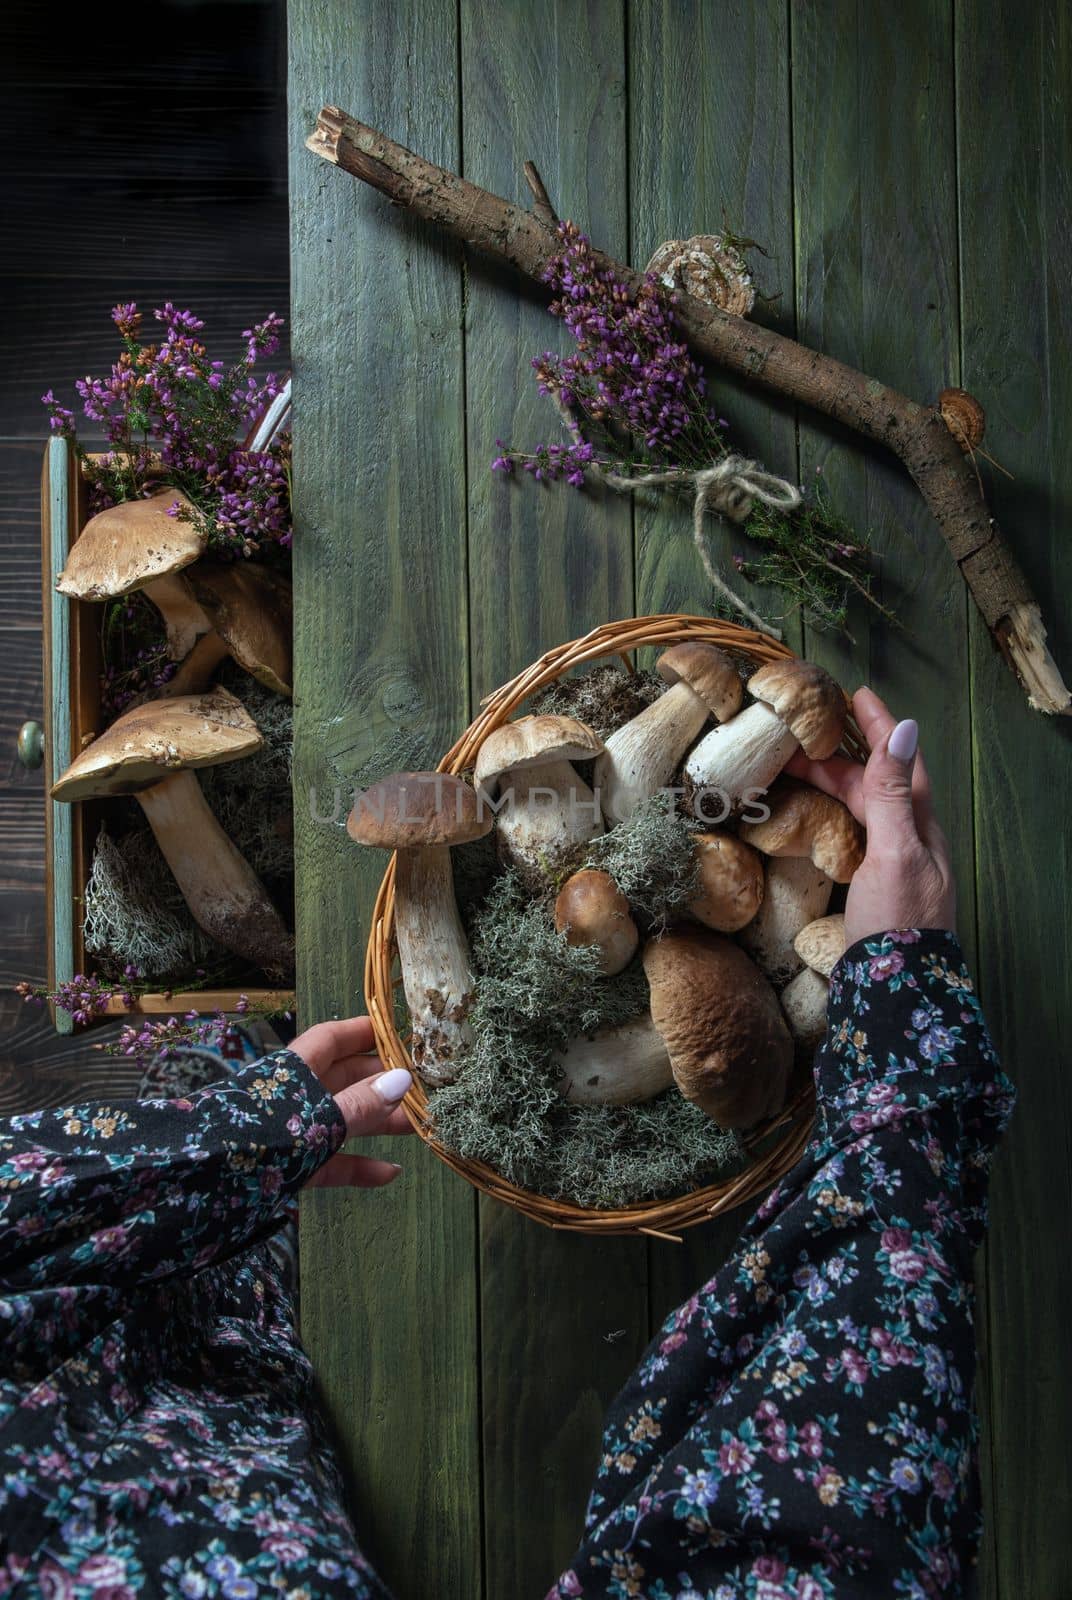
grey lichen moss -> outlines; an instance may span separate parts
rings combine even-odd
[[[739,1163],[741,1152],[736,1136],[722,1132],[674,1090],[640,1107],[578,1107],[565,1104],[558,1091],[554,1053],[573,1037],[630,1020],[648,1007],[647,983],[638,959],[614,978],[600,978],[596,951],[571,947],[554,929],[548,901],[532,901],[518,875],[508,871],[500,876],[470,920],[474,968],[478,979],[471,1020],[475,1037],[454,1083],[431,1094],[430,1107],[437,1138],[460,1155],[485,1161],[513,1183],[585,1206],[614,1208],[683,1191]]]
[[[701,826],[675,809],[667,799],[657,794],[639,806],[633,815],[587,845],[583,865],[607,871],[629,903],[631,911],[649,933],[660,931],[694,899],[699,885],[699,868],[693,841]]]

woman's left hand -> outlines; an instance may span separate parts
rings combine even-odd
[[[412,1083],[410,1072],[400,1068],[384,1072],[376,1054],[371,1023],[365,1016],[316,1024],[300,1034],[289,1048],[302,1058],[332,1097],[344,1119],[348,1138],[411,1133],[412,1129],[400,1102]],[[394,1162],[340,1151],[315,1173],[306,1186],[343,1186],[376,1187],[391,1183],[403,1169]]]

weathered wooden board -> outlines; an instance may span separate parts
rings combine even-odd
[[[692,0],[687,5],[634,7],[630,39],[631,259],[642,267],[661,240],[729,228],[739,235],[756,239],[768,254],[750,256],[763,293],[778,297],[758,304],[757,318],[793,332],[793,256],[787,15],[782,5],[741,0],[717,8]],[[638,613],[680,610],[708,613],[714,596],[692,541],[689,509],[680,502],[647,502],[636,507]],[[651,1310],[655,1324],[715,1272],[732,1247],[746,1209],[687,1232],[682,1246],[651,1240]],[[792,410],[715,376],[711,396],[731,423],[733,443],[791,479],[796,477],[795,421]],[[748,602],[773,620],[779,613],[778,597],[749,586],[734,573],[730,558],[744,544],[738,532],[710,517],[708,538],[716,560]],[[793,616],[784,625],[789,643],[799,646],[800,622]]]
[[[491,1202],[483,1202],[480,1219],[481,1330],[486,1584],[487,1598],[543,1594],[577,1544],[596,1457],[603,1410],[647,1341],[646,1251],[642,1240],[593,1241],[556,1235]],[[629,504],[531,480],[507,481],[489,471],[497,436],[525,446],[565,436],[549,401],[537,394],[530,359],[545,349],[568,346],[570,336],[550,321],[540,300],[476,262],[468,274],[466,344],[472,679],[474,701],[550,647],[633,610],[632,531]],[[626,249],[625,60],[622,7],[614,0],[574,6],[557,0],[462,0],[464,171],[476,181],[506,195],[526,194],[521,164],[534,159],[561,216],[582,218],[593,236],[617,251]]]
[[[1069,1587],[1072,1401],[1067,1358],[1072,1261],[1069,1145],[1072,1120],[1068,1035],[1072,1004],[1069,892],[1072,726],[1023,715],[987,637],[972,621],[971,682],[978,865],[978,958],[984,1005],[1020,1097],[1009,1138],[996,1163],[987,1262],[987,1327],[990,1432],[984,1443],[993,1488],[989,1510],[993,1565],[990,1591],[1003,1597],[1065,1594]],[[1072,17],[1061,3],[1019,6],[1002,3],[958,5],[956,19],[957,135],[961,224],[961,321],[964,382],[985,405],[989,421],[986,446],[1015,476],[1015,482],[988,471],[997,515],[1014,535],[1019,556],[1052,617],[1051,643],[1066,664],[1072,651],[1068,596],[1072,587],[1072,465],[1067,444],[1072,403],[1072,321],[1068,266],[1072,235]]]
[[[341,181],[304,151],[303,140],[325,101],[348,101],[453,167],[459,158],[456,16],[453,0],[336,6],[300,0],[291,6],[290,102],[295,404],[296,824],[300,1017],[303,1023],[362,1010],[361,963],[372,896],[387,859],[358,851],[332,816],[336,789],[343,822],[355,788],[394,768],[433,766],[466,719],[468,689],[461,274],[456,257],[369,192]],[[421,1148],[405,1149],[403,1177],[385,1194],[321,1192],[302,1208],[303,1328],[339,1438],[362,1538],[398,1594],[480,1594],[480,1539],[475,1196]]]

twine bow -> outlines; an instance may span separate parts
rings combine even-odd
[[[748,619],[756,629],[776,639],[782,638],[780,631],[771,627],[724,581],[712,562],[704,530],[704,518],[708,508],[736,523],[744,522],[757,501],[774,510],[792,511],[800,505],[802,497],[799,489],[788,481],[767,471],[756,462],[735,454],[729,454],[719,462],[694,472],[676,469],[626,476],[604,469],[599,476],[611,487],[623,493],[641,487],[691,483],[694,491],[693,514],[694,541],[708,579],[730,604]]]

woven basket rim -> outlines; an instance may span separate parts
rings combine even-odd
[[[477,1189],[549,1228],[604,1236],[628,1234],[648,1235],[680,1242],[679,1230],[697,1225],[761,1195],[796,1163],[810,1138],[814,1109],[814,1087],[809,1081],[775,1117],[751,1131],[741,1142],[755,1156],[739,1173],[669,1199],[647,1201],[621,1209],[588,1208],[516,1186],[484,1162],[456,1156],[436,1139],[427,1117],[428,1096],[394,1023],[394,991],[400,980],[393,973],[396,952],[393,928],[395,859],[392,855],[374,903],[364,967],[365,999],[383,1067],[403,1067],[413,1072],[413,1086],[402,1103],[413,1129],[438,1158]],[[477,715],[435,769],[459,775],[471,768],[482,740],[509,718],[524,700],[574,667],[608,657],[621,657],[629,671],[636,670],[628,654],[640,648],[697,640],[712,643],[751,663],[792,658],[795,653],[779,640],[727,620],[682,613],[659,613],[602,624],[581,637],[552,648],[482,700]],[[860,754],[862,745],[851,717],[845,743],[853,754]]]

